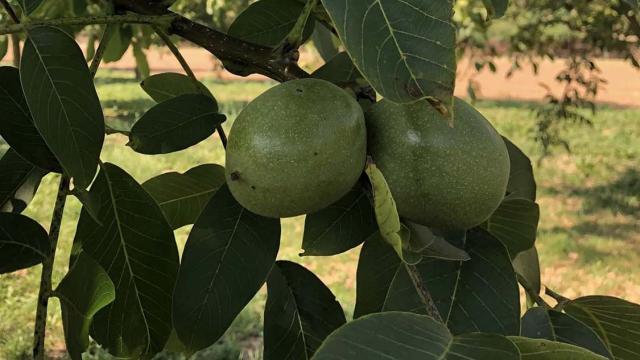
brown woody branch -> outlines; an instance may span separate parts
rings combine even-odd
[[[144,0],[114,0],[115,4],[118,9],[132,12],[143,15],[159,15],[174,14],[175,18],[170,24],[167,30],[168,33],[177,35],[207,50],[223,62],[228,70],[238,75],[245,76],[255,73],[264,75],[281,82],[299,78],[309,77],[308,73],[302,69],[293,61],[284,57],[272,48],[251,43],[227,35],[221,32],[173,13],[166,9],[162,1]]]

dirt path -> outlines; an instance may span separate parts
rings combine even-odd
[[[563,61],[544,61],[539,68],[539,74],[535,75],[530,68],[517,72],[508,80],[505,75],[511,64],[507,59],[500,59],[496,62],[498,71],[494,74],[487,70],[474,77],[480,85],[478,96],[484,99],[515,100],[529,100],[538,101],[542,99],[547,92],[541,84],[548,86],[555,94],[559,94],[563,89],[554,80],[557,73],[563,69]],[[634,68],[628,63],[621,60],[609,59],[602,59],[597,62],[602,71],[602,75],[609,83],[600,91],[597,102],[626,106],[640,107],[640,71]],[[209,53],[205,50],[193,47],[183,47],[181,50],[191,66],[199,76],[210,76],[227,80],[231,80],[240,78],[221,69],[219,62]],[[149,62],[153,73],[172,71],[181,71],[179,64],[166,49],[155,49],[148,52]],[[467,96],[467,82],[472,72],[467,71],[467,62],[463,61],[459,64],[458,79],[456,86],[456,96]],[[105,68],[118,69],[133,69],[136,64],[130,51],[118,62],[105,64]],[[303,54],[301,64],[308,64],[314,61],[307,54]],[[264,79],[263,77],[253,75],[251,79]]]

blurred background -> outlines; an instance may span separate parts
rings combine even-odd
[[[543,284],[569,297],[591,294],[608,294],[640,302],[640,110],[640,17],[630,11],[629,0],[513,0],[505,17],[490,22],[480,0],[458,0],[456,6],[459,49],[457,95],[472,101],[497,129],[523,149],[534,162],[542,215],[537,243],[541,259]],[[112,42],[95,82],[109,126],[126,130],[155,103],[139,87],[139,82],[151,74],[182,71],[177,61],[148,28],[138,25],[121,27]],[[0,359],[29,359],[40,267],[0,276]],[[224,152],[217,136],[179,153],[152,157],[138,154],[125,146],[127,138],[116,134],[106,138],[102,159],[119,165],[142,182],[166,171],[183,171],[202,163],[224,164]],[[226,131],[246,104],[276,83],[255,74],[244,79],[229,73],[207,52],[174,38],[193,70],[217,98],[229,120],[225,124]],[[279,258],[300,262],[320,276],[336,295],[350,317],[355,295],[355,272],[359,248],[332,258],[299,257],[304,221],[303,217],[283,220],[283,238]],[[267,291],[263,289],[242,313],[222,341],[198,355],[202,359],[261,359],[262,313]],[[224,32],[251,0],[178,0],[172,10]],[[102,0],[48,0],[33,17],[49,18],[101,14],[105,9]],[[54,285],[63,277],[81,206],[74,198],[69,198],[61,234],[61,242],[54,273]],[[331,39],[318,28],[301,53],[301,66],[311,72],[332,55]],[[26,213],[48,227],[56,187],[54,176],[48,175]],[[50,359],[66,359],[59,305],[54,297],[50,305],[47,341]],[[4,67],[19,64],[21,36],[0,36],[0,61]],[[92,25],[77,33],[77,41],[90,59],[102,28]],[[181,248],[189,232],[189,227],[176,231]],[[108,358],[96,348],[87,358]],[[0,11],[0,27],[11,21]],[[0,138],[0,154],[8,148]]]

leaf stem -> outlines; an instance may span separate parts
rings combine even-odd
[[[7,0],[0,0],[0,3],[4,8],[8,14],[16,24],[20,24],[21,21],[20,20],[16,13]]]
[[[102,36],[98,47],[95,53],[89,69],[92,78],[95,78],[101,62],[103,58],[109,43],[114,33],[114,24],[106,24],[106,26]]]
[[[0,27],[0,35],[16,33],[24,31],[31,27],[42,26],[71,26],[105,24],[132,23],[139,24],[149,24],[161,26],[168,26],[177,16],[173,14],[163,15],[151,15],[129,14],[124,15],[95,16],[83,17],[60,18],[54,19],[29,21]]]
[[[316,8],[318,0],[310,0],[306,2],[306,3],[301,14],[296,23],[291,31],[288,35],[287,40],[287,45],[291,48],[295,49],[299,48],[302,44],[304,37],[304,31],[307,25],[310,16],[314,9]]]
[[[551,297],[558,302],[557,306],[561,307],[566,303],[572,300],[568,298],[567,298],[560,294],[547,287],[545,287],[545,294]]]
[[[539,306],[549,309],[553,307],[548,303],[532,288],[529,285],[520,275],[516,275],[519,283],[525,291],[535,303]]]
[[[36,360],[42,360],[45,356],[45,339],[47,320],[48,300],[52,293],[52,275],[58,240],[70,183],[69,178],[63,174],[60,179],[57,195],[49,231],[49,237],[51,249],[50,255],[43,261],[39,292],[37,302],[37,307],[34,334],[33,357]]]
[[[184,70],[189,78],[193,81],[196,88],[200,93],[204,95],[204,93],[201,89],[201,84],[193,71],[186,60],[177,47],[173,42],[168,34],[159,27],[154,25],[153,28],[154,30],[163,41],[169,49],[173,54]],[[218,125],[216,128],[224,148],[226,149],[227,145],[227,137],[222,125]]]
[[[422,277],[416,266],[412,265],[409,265],[405,263],[405,267],[413,284],[415,287],[419,295],[421,300],[425,306],[426,311],[428,315],[439,322],[444,323],[444,322],[430,293],[424,284]]]

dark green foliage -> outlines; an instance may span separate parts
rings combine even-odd
[[[25,216],[18,214],[0,212],[0,274],[8,273],[33,266],[41,262],[50,254],[51,249],[47,232],[35,221]]]

